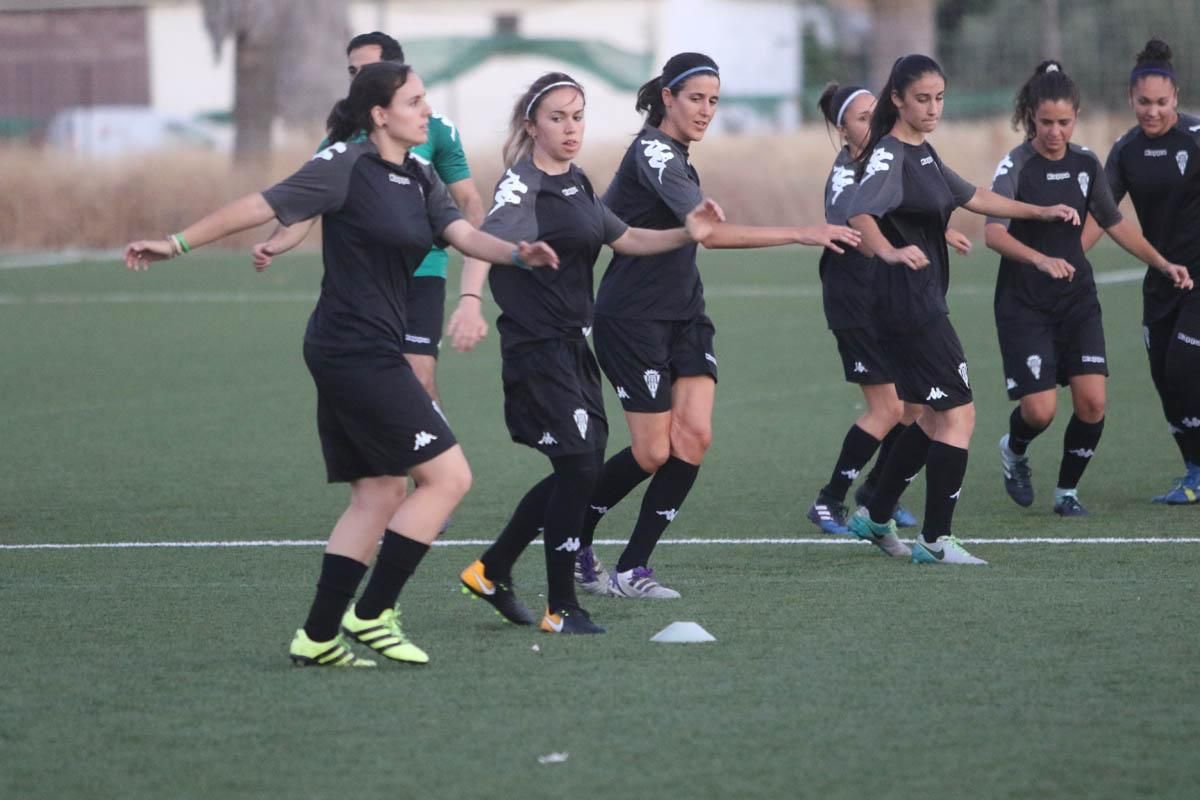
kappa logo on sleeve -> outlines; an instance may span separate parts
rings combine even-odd
[[[311,160],[321,159],[327,161],[331,161],[335,155],[342,154],[348,150],[346,142],[335,142],[314,155]]]
[[[843,190],[854,184],[854,170],[846,167],[835,167],[834,171],[831,177],[831,191],[832,193],[831,204],[836,204]]]
[[[515,172],[508,168],[505,178],[498,185],[494,198],[495,204],[488,214],[489,216],[504,205],[519,205],[524,194],[528,191],[528,187]]]
[[[864,184],[877,173],[882,172],[890,171],[890,162],[894,160],[894,155],[882,147],[878,147],[872,152],[861,183]]]
[[[661,185],[663,173],[669,161],[676,157],[669,145],[662,141],[641,139],[641,144],[646,145],[643,153],[651,168],[658,170],[658,179]]]
[[[993,181],[1000,177],[1008,174],[1008,173],[1015,165],[1010,156],[1006,155],[999,163],[993,177]]]

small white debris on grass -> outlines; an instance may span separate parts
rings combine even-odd
[[[533,644],[531,648],[532,652],[536,653],[540,653],[540,647],[537,643]]]
[[[541,764],[546,764],[563,763],[567,761],[569,757],[569,753],[565,752],[552,752],[538,757],[538,762]]]

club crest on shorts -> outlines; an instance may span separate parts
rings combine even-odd
[[[1090,184],[1090,175],[1086,172],[1080,172],[1078,176],[1078,182],[1082,193],[1085,198],[1087,197]]]
[[[960,376],[966,388],[970,389],[967,364],[966,362],[960,362],[957,369]]]
[[[585,409],[581,408],[576,408],[573,413],[573,419],[579,431],[581,438],[586,439],[588,426],[588,415]]]
[[[1033,376],[1035,380],[1040,380],[1042,361],[1041,357],[1035,354],[1029,356],[1026,360],[1026,364]]]
[[[1181,150],[1176,153],[1175,157],[1181,175],[1185,174],[1189,158],[1188,152],[1185,150]]]
[[[656,370],[650,369],[643,372],[643,378],[652,398],[656,398],[658,389],[660,384],[661,376],[660,372]]]

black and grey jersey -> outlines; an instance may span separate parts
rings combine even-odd
[[[895,247],[915,245],[925,253],[930,263],[920,271],[878,262],[876,319],[882,328],[901,331],[919,328],[935,317],[949,313],[945,298],[949,283],[949,260],[945,231],[952,211],[972,200],[977,188],[944,165],[930,144],[909,145],[888,134],[871,152],[848,212],[849,219],[864,213],[875,218],[884,236]]]
[[[1039,206],[1062,204],[1075,208],[1082,220],[1089,212],[1104,229],[1118,224],[1122,219],[1097,156],[1086,148],[1071,143],[1062,159],[1050,160],[1039,154],[1029,141],[1011,150],[998,164],[991,189],[1004,197]],[[1082,247],[1082,227],[1064,221],[1048,222],[988,217],[988,222],[1002,224],[1015,239],[1044,255],[1067,260],[1077,270],[1071,281],[1056,279],[1027,264],[1002,257],[997,278],[995,301],[997,307],[1012,304],[1056,314],[1066,313],[1074,304],[1094,297],[1096,291],[1093,272]]]
[[[832,330],[867,327],[871,326],[875,297],[876,268],[873,260],[852,247],[845,247],[843,255],[826,248],[821,255],[819,272],[822,282],[824,310],[828,326]],[[858,188],[853,160],[847,148],[843,148],[836,158],[825,186],[825,219],[828,224],[848,225],[848,212],[853,198]]]
[[[1177,122],[1169,131],[1157,137],[1150,138],[1136,125],[1114,143],[1105,165],[1105,171],[1113,194],[1117,202],[1129,194],[1145,237],[1168,260],[1188,267],[1193,280],[1200,282],[1200,137],[1200,118],[1180,113]],[[1166,316],[1187,293],[1176,290],[1170,280],[1157,270],[1149,269],[1143,285],[1145,321],[1152,322]]]
[[[318,302],[309,320],[305,341],[320,348],[355,351],[385,350],[403,352],[406,328],[406,295],[411,276],[447,226],[462,217],[447,190],[428,164],[411,155],[401,165],[384,160],[370,140],[351,144],[336,142],[318,153],[296,173],[262,193],[281,224],[288,225],[322,215],[324,272]]]
[[[595,193],[585,174],[573,164],[565,174],[550,175],[537,168],[528,157],[508,168],[495,189],[494,202],[481,229],[508,241],[546,241],[560,257],[558,269],[539,268],[528,271],[512,265],[492,265],[489,280],[492,293],[502,313],[497,323],[503,351],[509,352],[527,342],[581,335],[581,331],[593,323],[593,269],[601,247],[621,237],[629,227],[610,211]]]
[[[688,214],[703,201],[698,174],[689,161],[687,147],[652,126],[646,126],[633,140],[604,196],[604,202],[621,219],[635,227],[665,230],[680,227]],[[696,262],[697,245],[692,243],[673,251],[651,256],[614,255],[601,281],[596,300],[596,314],[621,318],[667,320],[691,319],[704,311],[703,288]]]

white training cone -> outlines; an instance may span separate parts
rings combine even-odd
[[[678,621],[672,623],[652,637],[649,641],[663,643],[699,643],[716,641],[716,639],[701,626],[695,622],[687,621]]]

